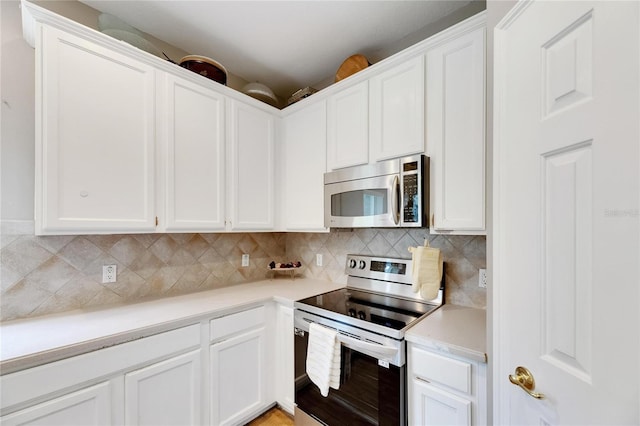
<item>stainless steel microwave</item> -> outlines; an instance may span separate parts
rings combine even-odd
[[[429,158],[423,155],[415,155],[408,157],[384,161],[368,165],[351,167],[326,173],[324,179],[325,227],[342,228],[385,227],[428,227],[427,213],[428,215]]]

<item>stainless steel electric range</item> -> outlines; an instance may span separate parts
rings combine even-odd
[[[315,296],[295,302],[294,324],[295,328],[296,424],[308,424],[300,419],[312,420],[328,425],[406,425],[406,344],[404,338],[405,333],[410,327],[442,305],[444,298],[444,284],[434,300],[425,300],[411,289],[412,260],[408,259],[375,257],[359,255],[349,255],[346,262],[347,284],[346,288]],[[317,323],[338,331],[338,339],[341,344],[341,371],[340,386],[338,390],[331,389],[327,397],[323,397],[317,387],[309,381],[305,369],[309,323]]]

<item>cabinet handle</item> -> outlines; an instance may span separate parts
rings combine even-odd
[[[430,381],[421,377],[417,376],[415,376],[415,379],[421,382],[429,384],[431,383]]]
[[[159,224],[159,220],[157,216],[155,218],[155,226],[157,227]]]

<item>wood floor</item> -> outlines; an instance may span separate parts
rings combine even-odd
[[[294,424],[293,418],[287,413],[278,407],[274,407],[263,414],[257,418],[248,423],[248,426],[293,426]]]

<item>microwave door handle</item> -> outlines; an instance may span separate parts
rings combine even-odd
[[[397,175],[393,178],[392,199],[392,215],[395,225],[398,225],[400,220],[400,211],[401,207],[399,203],[400,191],[399,179]]]

